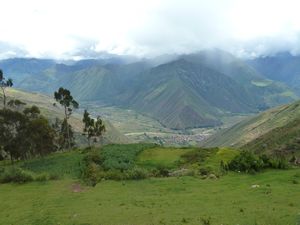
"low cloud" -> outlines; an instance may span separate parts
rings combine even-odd
[[[147,0],[143,1],[135,0],[123,1],[119,0],[103,1],[99,0],[71,1],[47,0],[43,1],[29,0],[23,3],[17,0],[11,0],[1,5],[0,24],[0,58],[32,56],[37,57],[66,58],[93,58],[102,57],[104,52],[115,54],[137,55],[143,57],[165,54],[177,54],[188,53],[210,48],[221,48],[241,57],[255,57],[275,54],[281,51],[288,51],[294,54],[300,54],[300,15],[298,11],[300,4],[298,0],[280,0],[276,1],[264,0],[241,1],[237,0],[184,0]]]

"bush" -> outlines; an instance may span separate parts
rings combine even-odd
[[[169,171],[167,167],[163,165],[158,165],[156,169],[155,167],[151,172],[151,176],[156,177],[168,177],[169,175]]]
[[[241,153],[229,162],[228,166],[229,170],[237,171],[248,172],[246,173],[258,171],[264,168],[264,164],[263,160],[259,158],[259,157],[248,151],[242,151]]]
[[[242,152],[229,162],[228,165],[224,165],[223,167],[229,169],[227,170],[239,171],[249,173],[254,173],[266,168],[280,169],[284,169],[288,168],[288,162],[285,158],[281,157],[272,158],[266,155],[257,156],[251,152],[247,151],[242,151]]]
[[[100,152],[101,151],[92,150],[94,151],[89,152],[85,157],[83,161],[87,164],[92,163],[94,163],[100,165],[104,162],[104,159]]]
[[[83,172],[83,178],[85,182],[89,185],[94,186],[97,184],[98,180],[98,168],[97,164],[96,164],[92,162],[93,163],[89,163],[85,168]]]
[[[48,175],[44,173],[37,175],[35,179],[35,181],[44,182],[48,180]]]
[[[29,182],[34,180],[33,176],[30,172],[20,169],[22,168],[16,167],[11,167],[6,170],[0,175],[0,183],[22,183]]]
[[[138,180],[147,178],[148,176],[148,171],[144,169],[136,167],[126,172],[126,179]]]
[[[49,176],[49,180],[59,180],[61,177],[62,176],[56,173],[50,173]]]

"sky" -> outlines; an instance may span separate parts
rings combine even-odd
[[[295,55],[300,54],[300,0],[294,0],[105,0],[0,0],[0,58],[23,57],[30,57],[64,59],[96,58],[102,56],[104,52],[123,55],[133,55],[143,57],[152,57],[163,54],[184,54],[211,48],[218,48],[228,51],[237,56],[247,58],[272,55],[286,50]]]

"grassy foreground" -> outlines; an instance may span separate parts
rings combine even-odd
[[[300,170],[296,169],[286,170],[267,171],[256,175],[251,175],[231,173],[216,180],[203,180],[192,177],[166,178],[156,178],[137,181],[103,181],[93,188],[80,185],[76,181],[69,178],[57,181],[35,182],[21,185],[11,184],[0,184],[0,224],[45,225],[91,224],[95,225],[106,224],[192,224],[229,224],[252,225],[256,224],[267,225],[291,225],[300,224]],[[252,188],[251,185],[260,185],[256,188]]]

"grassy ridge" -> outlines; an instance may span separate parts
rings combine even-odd
[[[248,143],[241,148],[252,151],[258,153],[264,152],[271,153],[278,151],[287,155],[289,154],[300,155],[299,149],[300,147],[300,119],[297,119],[289,123],[284,126],[276,128],[259,137]]]
[[[291,104],[282,106],[268,110],[260,114],[244,120],[230,128],[222,131],[211,137],[203,145],[210,146],[232,146],[239,147],[244,145],[265,134],[276,128],[282,127],[291,122],[300,118],[300,102],[298,101]]]

